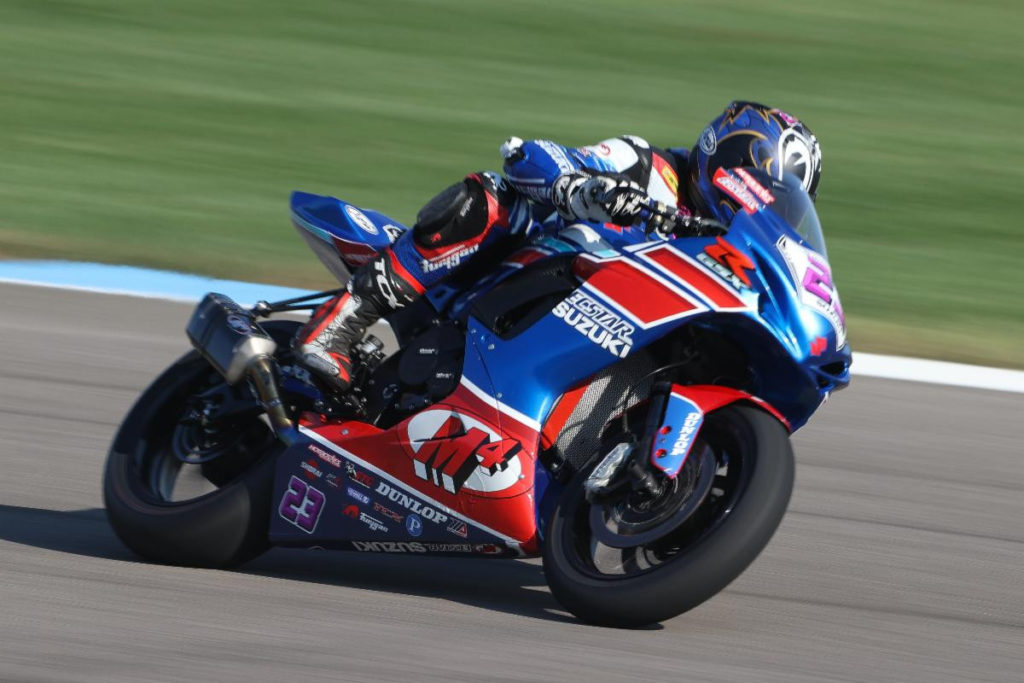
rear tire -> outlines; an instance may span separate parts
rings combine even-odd
[[[746,569],[766,545],[780,523],[790,499],[794,474],[794,459],[787,432],[778,420],[756,407],[734,404],[708,415],[693,451],[703,442],[715,452],[720,473],[738,464],[739,474],[729,491],[713,501],[709,497],[681,527],[656,543],[657,549],[622,551],[625,558],[628,553],[648,553],[630,558],[621,573],[603,574],[595,557],[608,549],[587,536],[589,529],[585,522],[591,507],[583,496],[583,482],[597,462],[582,470],[568,485],[552,517],[544,543],[544,570],[553,595],[570,612],[589,623],[618,627],[635,627],[662,621],[685,612],[717,594]],[[722,468],[722,457],[733,464]],[[728,488],[726,474],[719,485]]]
[[[219,377],[194,350],[181,358],[147,388],[125,418],[108,454],[104,476],[104,497],[108,518],[115,532],[125,545],[146,560],[169,564],[206,567],[228,567],[248,561],[269,549],[267,534],[270,515],[275,457],[284,447],[270,437],[266,425],[256,417],[247,425],[257,447],[221,457],[240,458],[225,477],[220,461],[219,479],[224,479],[218,489],[190,500],[175,503],[153,473],[154,468],[169,466],[160,463],[161,457],[174,467],[173,455],[168,455],[174,427],[182,417],[187,399],[199,389],[217,382]],[[296,325],[286,322],[265,324],[265,329],[281,342],[287,340]]]

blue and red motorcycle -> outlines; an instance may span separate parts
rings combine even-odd
[[[459,556],[542,557],[551,592],[573,615],[601,625],[636,626],[671,618],[710,598],[737,577],[768,543],[788,505],[795,471],[789,433],[802,426],[830,393],[847,385],[851,357],[841,308],[814,205],[794,177],[778,179],[751,168],[717,173],[714,184],[730,207],[728,223],[685,217],[651,201],[644,215],[657,230],[577,223],[519,245],[497,268],[473,272],[473,263],[414,304],[373,325],[353,352],[357,367],[354,391],[335,397],[294,361],[289,344],[299,322],[270,315],[310,309],[333,291],[244,309],[223,295],[207,295],[186,327],[194,348],[155,381],[131,409],[113,443],[105,470],[105,500],[111,524],[126,546],[154,561],[197,566],[229,566],[251,559],[273,545]],[[295,227],[341,281],[406,229],[386,216],[328,197],[294,193],[292,203]]]

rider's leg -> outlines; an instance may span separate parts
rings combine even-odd
[[[321,377],[337,390],[347,389],[351,382],[352,364],[350,358],[350,347],[362,337],[367,327],[383,316],[415,300],[424,290],[422,286],[402,270],[391,249],[386,249],[357,270],[352,277],[345,292],[330,299],[317,308],[310,320],[301,328],[294,341],[300,362]]]
[[[494,175],[481,173],[468,176],[465,180],[444,190],[420,210],[413,228],[355,272],[345,292],[321,305],[297,335],[295,345],[300,361],[339,391],[347,390],[351,383],[352,364],[350,358],[350,348],[376,320],[416,300],[426,289],[442,280],[471,256],[490,238],[508,229],[508,208],[515,199]]]

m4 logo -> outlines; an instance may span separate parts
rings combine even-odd
[[[503,490],[517,483],[521,469],[517,456],[523,447],[515,439],[503,438],[482,422],[450,411],[435,410],[422,413],[409,423],[409,443],[413,450],[414,470],[417,477],[429,481],[451,493],[457,493],[464,487],[471,490],[495,492]]]

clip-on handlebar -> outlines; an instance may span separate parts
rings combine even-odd
[[[722,235],[728,231],[728,226],[714,219],[682,213],[676,208],[655,200],[648,198],[640,213],[640,218],[645,224],[646,233],[656,232],[660,235],[681,237],[685,236],[698,237]]]

